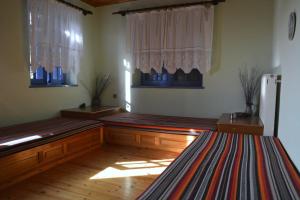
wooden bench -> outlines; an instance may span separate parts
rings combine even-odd
[[[176,152],[180,152],[190,144],[196,137],[199,133],[210,130],[215,130],[217,119],[190,118],[188,117],[178,117],[155,115],[128,113],[121,113],[105,117],[99,119],[104,125],[104,138],[106,143],[115,144],[134,146],[143,148],[158,149]]]
[[[95,148],[99,148],[103,141],[102,124],[98,121],[61,118],[47,120],[2,128],[0,128],[0,190],[13,184],[57,165],[71,159],[81,155]]]

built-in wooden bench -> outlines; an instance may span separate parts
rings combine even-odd
[[[61,118],[47,120],[2,128],[0,128],[0,190],[33,175],[41,172],[96,148],[99,148],[103,141],[102,125],[99,121]]]
[[[217,119],[192,118],[188,117],[179,117],[143,114],[127,113],[116,114],[98,119],[104,124],[104,138],[106,143],[126,145],[146,148],[157,149],[180,152],[190,144],[200,132],[216,129],[216,125]]]

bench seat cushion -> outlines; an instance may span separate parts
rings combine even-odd
[[[200,118],[182,117],[167,116],[157,115],[144,114],[128,113],[121,113],[109,116],[100,118],[98,119],[101,121],[106,125],[133,127],[137,128],[148,129],[164,130],[169,131],[177,131],[194,132],[198,132],[210,130],[216,130],[216,125],[217,119]]]
[[[0,156],[8,155],[9,154],[24,150],[43,144],[59,139],[66,137],[70,135],[84,131],[93,128],[102,126],[99,121],[92,120],[88,120],[65,118],[54,118],[50,119],[23,124],[5,127],[0,128]]]
[[[220,133],[206,132],[208,133],[201,133],[197,139],[186,149],[182,153],[156,180],[139,198],[140,199],[286,199],[300,199],[300,178],[299,173],[290,160],[278,138],[258,136]]]

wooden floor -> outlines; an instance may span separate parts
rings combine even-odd
[[[20,183],[0,192],[0,199],[26,199],[30,200],[61,199],[75,200],[80,199],[134,199],[147,188],[160,173],[169,165],[172,160],[178,156],[178,153],[155,150],[138,149],[138,148],[118,146],[109,145],[96,150],[59,166],[37,175]]]

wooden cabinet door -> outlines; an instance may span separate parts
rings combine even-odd
[[[92,129],[79,134],[74,137],[66,142],[66,146],[67,152],[68,154],[73,153],[86,149],[94,147],[97,145],[100,145],[102,142],[102,136],[101,129],[97,128],[96,129]]]
[[[39,158],[39,153],[36,149],[33,149],[21,152],[20,152],[0,159],[0,164],[1,162],[0,169],[0,185],[10,184],[12,182],[16,182],[16,181],[20,175],[21,176],[29,172],[37,167],[38,167],[39,163],[40,163]]]
[[[180,152],[188,146],[196,137],[197,136],[183,135],[162,134],[159,139],[159,146],[164,148],[167,150],[176,152]]]
[[[42,153],[43,155],[42,160],[43,164],[45,163],[52,162],[59,159],[63,157],[65,153],[64,148],[64,143],[62,142],[57,142],[52,144],[46,145],[43,149]]]
[[[106,127],[104,131],[106,141],[109,143],[125,145],[137,146],[138,145],[137,141],[136,134],[129,129],[118,128],[114,128]]]

